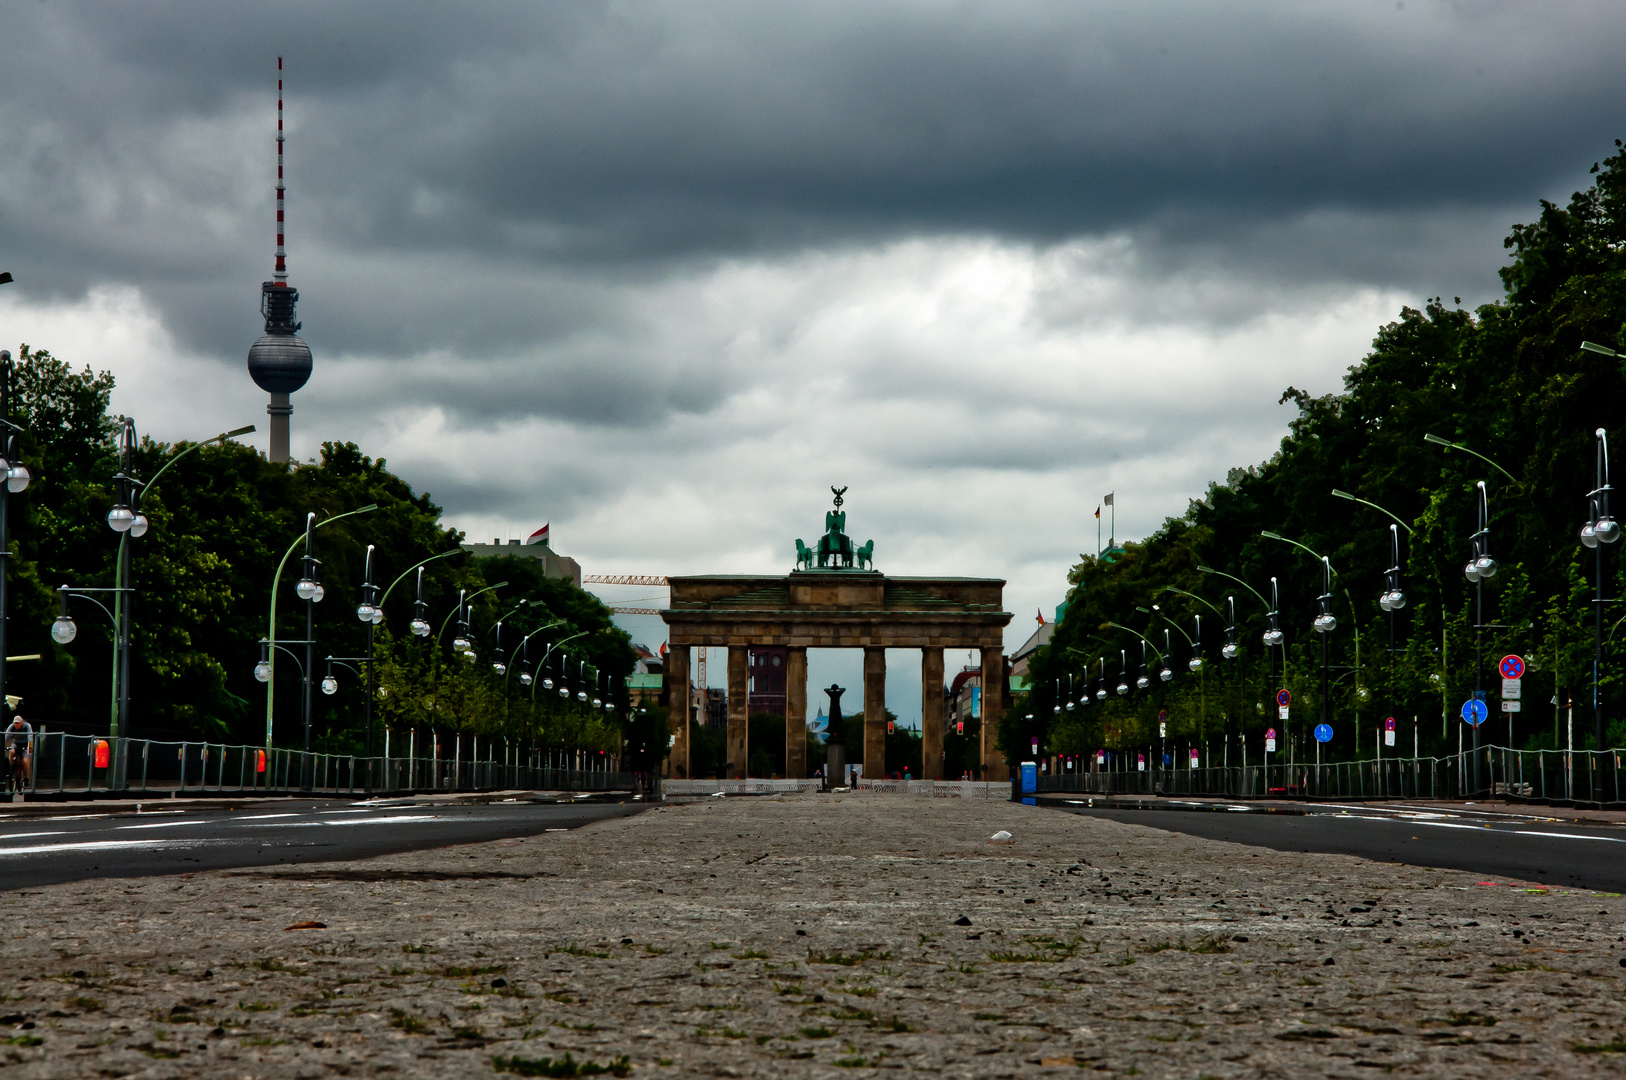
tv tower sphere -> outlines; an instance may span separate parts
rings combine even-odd
[[[256,385],[269,393],[287,395],[301,389],[308,381],[313,369],[313,357],[309,346],[292,331],[275,332],[268,316],[267,332],[252,344],[247,357],[248,371]],[[281,298],[267,290],[264,300],[268,303]],[[288,289],[289,300],[297,299],[297,290]]]

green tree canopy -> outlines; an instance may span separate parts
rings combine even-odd
[[[1322,588],[1322,566],[1300,549],[1260,535],[1272,531],[1328,556],[1335,570],[1332,609],[1340,624],[1329,641],[1334,678],[1326,701],[1336,729],[1335,752],[1371,754],[1375,730],[1389,714],[1399,718],[1408,749],[1414,716],[1424,750],[1455,748],[1455,709],[1477,686],[1492,689],[1491,740],[1507,742],[1506,718],[1495,712],[1496,658],[1517,651],[1532,662],[1513,736],[1521,744],[1552,742],[1555,696],[1589,714],[1593,555],[1576,541],[1593,484],[1595,428],[1618,434],[1626,384],[1620,360],[1580,349],[1583,339],[1623,348],[1626,340],[1626,151],[1594,166],[1595,183],[1562,207],[1543,202],[1537,222],[1512,228],[1503,301],[1470,311],[1437,298],[1380,328],[1369,353],[1349,369],[1341,393],[1316,396],[1290,386],[1281,397],[1298,409],[1277,452],[1261,465],[1234,469],[1150,536],[1101,558],[1085,557],[1070,570],[1066,614],[1032,664],[1032,689],[1005,716],[1000,740],[1011,761],[1026,756],[1034,734],[1051,753],[1153,744],[1159,711],[1169,713],[1170,738],[1183,745],[1243,732],[1254,738],[1278,722],[1270,695],[1283,684],[1294,692],[1293,734],[1320,716],[1320,642],[1311,627]],[[1489,494],[1491,552],[1503,568],[1485,587],[1481,645],[1476,651],[1475,590],[1462,575],[1476,523],[1475,485],[1484,480]],[[1389,516],[1332,494],[1335,487],[1390,510],[1403,520],[1400,566],[1408,605],[1396,615],[1396,649],[1389,651],[1389,617],[1377,603],[1390,564]],[[1279,580],[1286,667],[1267,668],[1261,641],[1267,600],[1272,576]],[[1143,633],[1160,649],[1171,625],[1173,680],[1163,683],[1154,657],[1147,691],[1135,689]],[[1231,597],[1236,604],[1238,660],[1220,659]],[[1622,594],[1621,558],[1614,550],[1605,555],[1606,596]],[[1514,482],[1480,458],[1424,441],[1427,433],[1471,449],[1513,474]],[[1198,674],[1188,668],[1199,615],[1204,663]],[[1619,649],[1610,646],[1606,692],[1618,684]],[[1121,651],[1128,656],[1127,695],[1117,695]]]

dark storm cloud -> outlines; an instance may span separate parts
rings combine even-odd
[[[1328,209],[1366,214],[1531,203],[1600,155],[1622,122],[1619,65],[1626,25],[1609,6],[1389,3],[1294,7],[1071,5],[1010,3],[992,5],[735,3],[530,5],[280,4],[9,5],[1,16],[8,103],[0,111],[13,198],[5,199],[0,240],[41,285],[72,291],[94,274],[199,281],[263,263],[262,236],[197,228],[210,212],[243,207],[242,177],[267,174],[272,57],[288,53],[295,252],[310,260],[313,239],[345,252],[500,254],[537,263],[663,260],[780,250],[925,232],[987,232],[1042,242],[1137,228],[1168,244],[1241,234]],[[246,143],[193,147],[214,160],[178,161],[166,133],[224,117],[248,126]],[[162,186],[163,206],[142,201],[149,184]],[[1405,256],[1374,271],[1405,273]]]

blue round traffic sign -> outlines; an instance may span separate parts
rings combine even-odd
[[[1526,666],[1523,658],[1515,654],[1511,654],[1503,657],[1499,664],[1500,675],[1505,679],[1520,679],[1524,675]]]
[[[1316,726],[1314,730],[1314,736],[1317,741],[1323,743],[1329,742],[1333,737],[1333,729],[1330,725],[1322,723]]]
[[[1464,702],[1461,711],[1462,719],[1472,726],[1477,726],[1487,718],[1488,712],[1487,707],[1484,701],[1476,698]]]

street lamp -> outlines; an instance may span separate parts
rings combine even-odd
[[[1601,672],[1603,652],[1603,586],[1602,545],[1612,544],[1620,539],[1621,525],[1610,516],[1609,497],[1612,488],[1609,482],[1607,437],[1605,429],[1601,427],[1595,430],[1595,487],[1588,495],[1590,520],[1582,528],[1580,535],[1582,543],[1595,552],[1595,648],[1593,662],[1593,691],[1595,722],[1595,749],[1603,750],[1605,736],[1601,686]]]
[[[1318,613],[1312,624],[1313,630],[1322,635],[1321,679],[1320,708],[1322,725],[1327,724],[1329,715],[1329,635],[1337,627],[1337,620],[1331,610],[1331,578],[1333,573],[1329,558],[1316,552],[1303,543],[1269,531],[1262,531],[1261,536],[1290,544],[1304,551],[1323,564],[1324,580],[1323,592],[1318,599]],[[1272,578],[1273,600],[1276,594],[1276,581]],[[1319,740],[1317,740],[1317,755],[1319,763]]]
[[[1188,667],[1191,672],[1196,673],[1200,671],[1204,662],[1201,653],[1201,615],[1194,615],[1194,635],[1192,641],[1193,654],[1188,663]]]
[[[1226,643],[1221,650],[1222,657],[1226,660],[1235,660],[1239,654],[1239,648],[1236,642],[1236,616],[1234,595],[1227,595],[1228,623],[1226,629]]]
[[[1267,616],[1268,625],[1262,636],[1262,642],[1267,648],[1281,646],[1285,639],[1285,634],[1279,627],[1279,603],[1278,580],[1274,575],[1271,579],[1271,601]]]
[[[1331,576],[1330,561],[1324,555],[1322,559],[1324,570],[1324,591],[1318,599],[1319,611],[1313,622],[1313,630],[1325,636],[1337,627],[1337,620],[1331,611],[1332,596],[1330,592],[1330,582]]]
[[[416,599],[414,603],[414,617],[410,625],[411,632],[418,637],[427,637],[432,629],[426,617],[427,605],[423,596],[424,567],[420,566],[417,571],[417,586]]]
[[[1328,723],[1330,706],[1329,667],[1329,645],[1330,635],[1337,625],[1337,621],[1331,610],[1332,596],[1330,590],[1332,572],[1329,559],[1322,555],[1324,591],[1318,599],[1319,612],[1313,622],[1313,629],[1321,635],[1322,647],[1320,709],[1322,726]],[[1320,738],[1317,742],[1317,764],[1320,762]]]
[[[59,603],[59,613],[52,625],[50,631],[52,639],[60,645],[66,645],[72,642],[77,634],[77,627],[68,610],[68,603],[69,595],[67,586],[63,586],[58,589]]]
[[[1464,569],[1465,578],[1475,586],[1476,613],[1475,636],[1475,700],[1483,703],[1485,699],[1482,683],[1482,670],[1483,592],[1484,582],[1494,576],[1498,569],[1498,563],[1489,554],[1488,494],[1485,482],[1479,480],[1476,484],[1477,498],[1477,528],[1471,537],[1471,556]],[[1474,791],[1479,790],[1479,775],[1480,723],[1474,723],[1473,731]]]
[[[277,637],[277,604],[281,594],[280,583],[288,561],[303,543],[306,557],[302,564],[302,580],[314,582],[315,561],[311,554],[312,535],[315,529],[322,528],[349,517],[374,511],[379,507],[374,503],[353,510],[331,515],[316,523],[314,513],[308,514],[305,532],[292,541],[279,561],[273,578],[270,596],[266,641],[292,656]],[[307,645],[307,662],[302,669],[303,697],[306,710],[306,750],[308,754],[311,694],[310,675],[313,669],[313,604],[321,600],[326,591],[317,586],[307,599],[307,636],[303,643]],[[275,701],[274,685],[275,673],[275,652],[268,652],[263,658],[268,663],[267,676],[265,747],[268,755],[272,749]],[[252,427],[218,436],[209,442],[252,431]],[[182,455],[177,455],[164,465],[165,470]],[[198,447],[192,447],[182,453],[189,453]],[[294,645],[302,642],[290,641]]]
[[[472,643],[468,636],[467,590],[463,589],[459,591],[459,598],[457,610],[457,629],[452,644],[454,653],[472,655]]]
[[[1511,473],[1491,459],[1480,453],[1462,445],[1431,434],[1424,434],[1424,441],[1431,444],[1440,446],[1448,450],[1456,450],[1467,453],[1480,459],[1498,470],[1512,482],[1516,484],[1518,480]]]
[[[1476,485],[1478,496],[1478,528],[1471,538],[1472,551],[1470,559],[1463,570],[1468,582],[1476,584],[1494,577],[1500,567],[1489,553],[1488,496],[1485,482],[1479,481]]]
[[[302,577],[296,585],[296,595],[306,602],[307,614],[306,656],[303,671],[308,674],[304,682],[305,713],[304,720],[304,753],[301,764],[301,787],[308,790],[313,777],[308,770],[312,739],[312,720],[313,716],[312,687],[308,675],[314,671],[314,606],[325,597],[325,591],[316,579],[317,568],[321,563],[314,557],[312,535],[316,514],[310,511],[307,515],[306,535],[302,565]]]
[[[1380,608],[1389,614],[1389,642],[1388,649],[1391,664],[1393,663],[1395,628],[1395,613],[1405,607],[1407,599],[1401,587],[1400,546],[1397,526],[1392,524],[1389,528],[1391,541],[1391,567],[1385,572],[1385,588],[1379,599]],[[1393,695],[1392,688],[1393,678],[1391,674],[1390,685],[1391,709]]]
[[[365,724],[366,728],[366,741],[365,750],[367,763],[364,790],[371,795],[373,780],[373,701],[375,694],[375,627],[384,620],[378,588],[372,581],[374,545],[368,544],[364,568],[364,581],[361,587],[361,601],[357,608],[357,618],[367,627]]]

